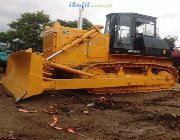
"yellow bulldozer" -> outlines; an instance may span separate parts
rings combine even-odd
[[[47,26],[44,31],[43,40],[43,53],[40,53],[28,51],[21,51],[11,54],[8,60],[6,72],[3,80],[3,84],[15,97],[17,101],[36,95],[48,90],[82,89],[86,89],[90,92],[98,94],[112,93],[125,93],[148,92],[167,90],[171,90],[174,87],[178,80],[178,73],[174,67],[171,58],[171,51],[164,41],[156,37],[156,19],[155,17],[134,13],[111,13],[106,16],[106,24],[104,33],[101,33],[102,26],[94,26],[88,30],[82,30],[75,28],[63,27],[56,21],[51,27]]]

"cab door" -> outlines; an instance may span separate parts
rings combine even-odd
[[[131,30],[131,17],[129,16],[123,15],[121,15],[117,17],[117,24],[115,26],[115,43],[114,48],[118,48],[116,49],[120,48],[122,50],[126,51],[130,49],[132,49],[132,45]]]

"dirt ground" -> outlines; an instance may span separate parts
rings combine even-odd
[[[37,140],[35,139],[50,140],[116,140],[137,139],[148,140],[146,139],[155,140],[176,140],[180,139],[180,91],[168,91],[144,94],[145,93],[110,95],[104,95],[105,99],[100,95],[87,94],[85,91],[60,91],[62,92],[53,91],[30,98],[19,103],[15,103],[12,95],[0,84],[0,139]],[[58,118],[57,126],[64,128],[71,128],[78,134],[85,135],[82,136],[69,133],[64,130],[57,130],[49,126],[52,114],[48,113],[49,107],[52,107],[55,114]],[[34,110],[39,111],[36,113],[27,113],[21,112],[17,109]]]

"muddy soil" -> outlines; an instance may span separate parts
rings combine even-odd
[[[0,139],[34,140],[38,139],[47,140],[122,140],[137,139],[148,140],[146,139],[155,140],[176,140],[180,139],[180,91],[168,91],[144,94],[145,93],[110,95],[97,95],[89,94],[84,91],[60,91],[62,92],[53,91],[30,98],[19,103],[15,103],[12,95],[0,84]],[[58,118],[57,126],[64,128],[71,128],[78,134],[82,134],[83,136],[73,134],[63,130],[57,130],[49,126],[51,119],[51,114],[47,113],[50,107],[55,108],[55,113]],[[22,109],[34,111],[39,111],[36,113],[29,113],[21,112],[17,109]]]

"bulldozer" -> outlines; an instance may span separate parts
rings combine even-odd
[[[91,93],[100,94],[107,94],[153,92],[173,89],[178,80],[178,71],[173,67],[173,63],[171,57],[171,52],[168,46],[164,41],[157,37],[156,28],[156,22],[157,18],[137,13],[111,13],[106,16],[106,23],[104,33],[100,33],[104,26],[98,25],[94,26],[88,30],[83,30],[75,28],[65,27],[61,26],[60,23],[56,22],[51,26],[46,27],[43,34],[43,53],[28,51],[19,51],[10,55],[8,59],[6,72],[2,82],[5,87],[12,93],[17,101],[36,95],[37,95],[49,90],[84,89]]]

